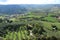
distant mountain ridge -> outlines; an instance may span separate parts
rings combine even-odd
[[[45,11],[49,9],[50,12],[52,8],[57,7],[59,9],[60,9],[60,4],[40,4],[42,5],[38,4],[21,4],[19,5],[0,5],[0,14],[20,14],[25,13],[36,10],[41,9],[43,10],[40,10],[40,11],[44,10],[42,11]],[[59,11],[60,11],[60,10],[59,10]]]

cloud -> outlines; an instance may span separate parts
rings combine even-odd
[[[60,0],[8,0],[5,2],[0,2],[0,4],[59,4],[60,2],[59,3]],[[6,0],[4,0],[4,1],[5,1]]]
[[[0,0],[0,2],[6,2],[8,0]]]

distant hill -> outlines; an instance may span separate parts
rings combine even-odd
[[[40,4],[42,5],[36,4],[21,4],[19,5],[0,5],[0,14],[19,14],[26,13],[31,11],[35,11],[44,12],[55,12],[53,11],[57,12],[56,11],[60,12],[60,4]]]

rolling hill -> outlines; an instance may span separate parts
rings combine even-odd
[[[29,12],[33,11],[36,12],[34,11],[41,12],[55,12],[56,14],[56,12],[60,13],[60,5],[58,4],[21,4],[19,5],[0,5],[0,14],[20,14]]]

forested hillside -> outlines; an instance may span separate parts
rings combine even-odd
[[[45,12],[43,13],[49,12],[60,13],[60,5],[58,4],[51,4],[47,5],[49,4],[42,4],[44,5],[40,4],[42,5],[37,4],[39,5],[35,4],[21,4],[19,5],[0,5],[0,14],[20,14],[29,12],[33,11],[34,12]]]
[[[19,5],[0,5],[0,40],[60,40],[60,5],[58,4],[48,4],[50,5],[46,4],[48,5],[44,4],[43,5],[31,4],[21,4]]]

